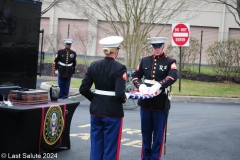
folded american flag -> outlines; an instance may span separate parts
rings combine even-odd
[[[129,95],[130,95],[129,98],[132,99],[147,99],[152,98],[156,96],[161,93],[161,91],[157,92],[154,94],[142,94],[138,91],[140,90],[134,90],[130,92]]]

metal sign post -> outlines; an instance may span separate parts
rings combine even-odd
[[[181,92],[181,83],[182,69],[182,65],[181,67],[182,61],[181,63],[182,57],[181,59],[182,55],[182,48],[180,45],[179,49],[180,47],[180,58],[179,71],[179,92]]]
[[[68,25],[68,29],[67,38],[69,38],[70,25],[69,23]]]
[[[180,48],[180,56],[179,60],[180,58],[179,71],[179,90],[181,93],[181,84],[182,68],[182,46],[189,46],[190,32],[190,25],[187,23],[181,23],[177,24],[172,24],[172,46],[179,46]]]

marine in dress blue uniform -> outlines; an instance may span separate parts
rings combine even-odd
[[[144,94],[149,93],[154,93],[160,90],[162,92],[153,98],[149,99],[139,99],[138,104],[140,107],[141,127],[142,137],[142,143],[141,156],[142,160],[157,160],[161,159],[162,149],[164,141],[164,132],[166,124],[166,118],[168,113],[164,112],[165,106],[167,99],[165,89],[173,84],[177,80],[178,76],[178,71],[176,65],[176,60],[169,57],[163,52],[164,43],[167,38],[163,37],[153,37],[148,39],[152,46],[153,54],[149,56],[142,58],[138,66],[132,76],[132,80],[135,86],[139,89],[140,93]],[[144,81],[141,80],[144,76]]]
[[[104,59],[98,61],[92,62],[87,71],[81,85],[79,90],[81,94],[87,98],[90,102],[91,128],[91,145],[90,160],[119,160],[120,147],[122,131],[122,126],[124,114],[123,107],[123,103],[125,103],[127,99],[125,94],[126,72],[126,66],[120,63],[115,60],[118,54],[120,45],[124,38],[117,36],[110,36],[100,40],[99,43],[103,45],[103,51],[105,55],[106,55]],[[95,92],[92,92],[90,89],[93,83],[95,86]]]
[[[73,42],[73,40],[71,39],[66,39],[64,40],[65,48],[60,50],[56,53],[54,64],[55,73],[59,74],[58,75],[58,85],[60,89],[59,98],[68,97],[71,79],[76,70],[77,61],[77,57],[76,52],[70,49]]]

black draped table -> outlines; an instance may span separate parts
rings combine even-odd
[[[0,106],[0,154],[4,153],[9,155],[30,154],[40,154],[49,152],[57,148],[65,148],[70,149],[70,128],[72,117],[76,109],[80,102],[76,101],[64,100],[60,100],[56,102],[49,102],[45,104],[31,105],[26,105]]]

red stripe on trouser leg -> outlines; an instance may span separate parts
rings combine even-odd
[[[119,132],[118,137],[118,144],[117,149],[116,160],[120,160],[119,159],[120,155],[119,157],[120,153],[121,140],[122,134],[122,129],[123,117],[121,120]]]
[[[160,160],[161,158],[163,148],[164,144],[164,135],[166,127],[166,126],[165,124],[164,131],[162,139],[162,143],[160,149],[160,154],[158,159]]]

